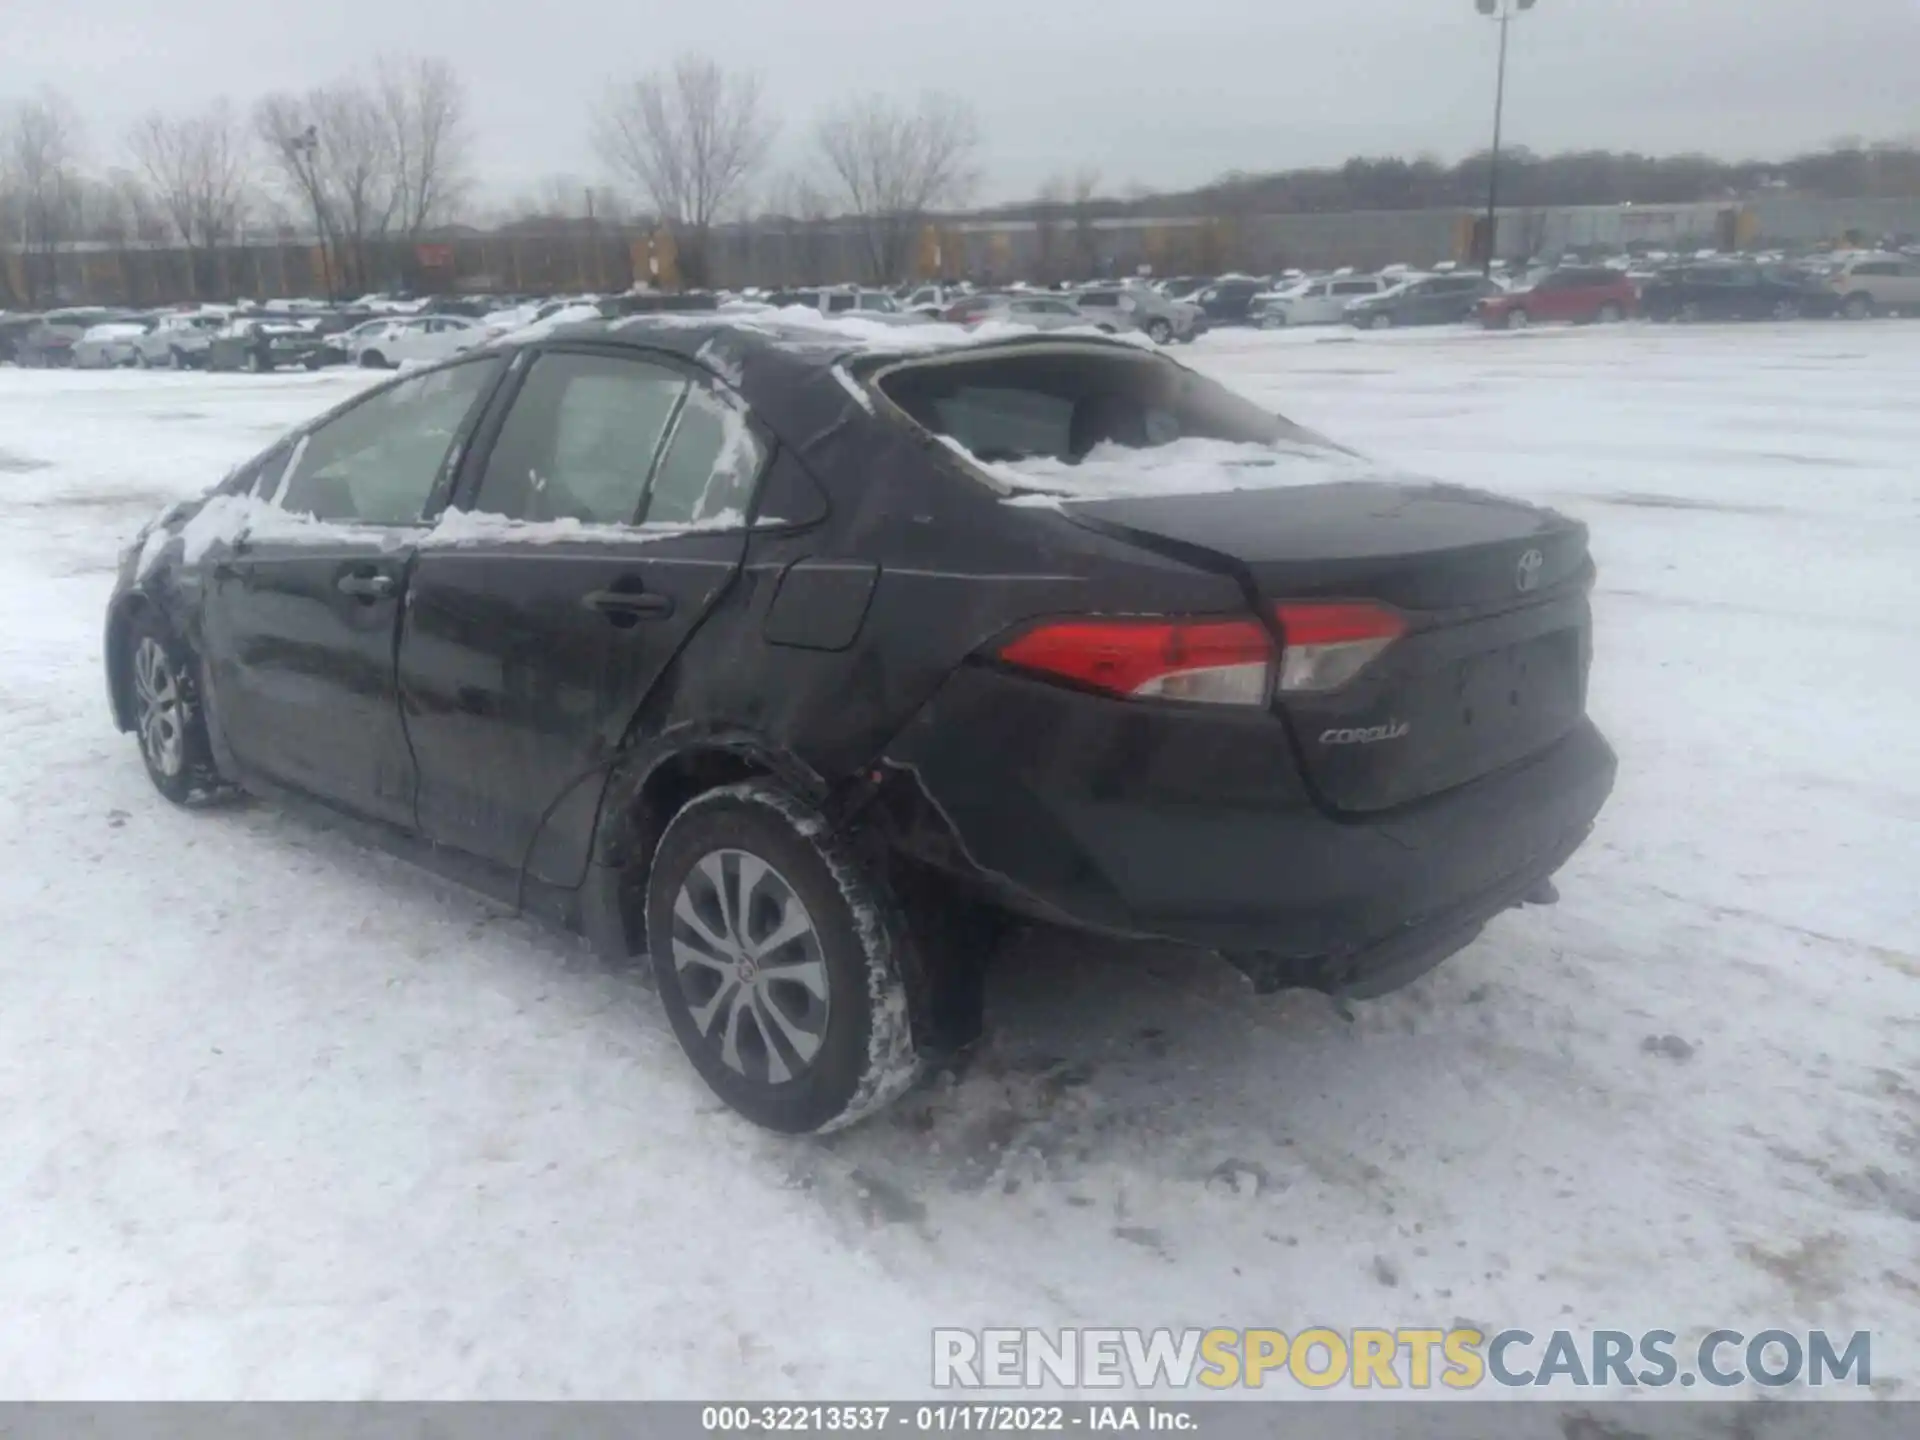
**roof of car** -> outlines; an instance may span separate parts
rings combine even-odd
[[[610,320],[573,322],[542,333],[503,336],[498,343],[509,346],[555,340],[587,340],[673,353],[727,378],[749,360],[765,358],[800,369],[821,370],[857,357],[904,358],[959,349],[1012,348],[1028,342],[1059,345],[1059,336],[1036,331],[1011,336],[994,330],[984,334],[934,322],[921,326],[883,326],[851,317],[815,318],[776,312],[730,315],[723,313],[695,312],[674,314],[645,314]],[[1088,337],[1086,341],[1138,349],[1128,341]]]

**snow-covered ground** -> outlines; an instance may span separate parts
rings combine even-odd
[[[165,805],[106,716],[97,640],[115,550],[147,515],[365,381],[358,374],[270,377],[0,372],[0,1291],[0,1394],[46,1396],[903,1395],[928,1387],[931,1325],[1171,1324],[1597,1327],[1873,1329],[1876,1380],[1920,1382],[1920,324],[1470,334],[1216,334],[1182,357],[1383,460],[1560,504],[1591,524],[1600,567],[1593,708],[1622,757],[1618,792],[1551,909],[1513,913],[1414,989],[1341,1016],[1315,996],[1251,1000],[1229,970],[1182,955],[1084,942],[1019,942],[993,980],[990,1041],[961,1081],[943,1080],[876,1122],[822,1142],[775,1140],[730,1117],[701,1088],[641,983],[480,899],[264,807],[190,816]]]

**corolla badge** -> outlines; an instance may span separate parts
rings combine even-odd
[[[1544,565],[1544,556],[1539,549],[1530,548],[1521,555],[1517,563],[1515,581],[1517,590],[1523,593],[1532,591],[1538,587]]]
[[[1404,738],[1410,731],[1410,723],[1402,721],[1390,721],[1384,724],[1363,728],[1331,728],[1322,732],[1318,738],[1321,744],[1330,746],[1343,745],[1367,745]]]

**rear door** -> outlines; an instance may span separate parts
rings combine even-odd
[[[574,886],[584,875],[605,770],[646,695],[735,577],[744,554],[748,503],[769,447],[732,394],[670,360],[627,351],[574,346],[551,349],[524,361],[518,386],[483,428],[449,514],[423,544],[415,564],[399,646],[399,688],[419,775],[418,820],[427,837],[557,885]]]
[[[453,450],[505,367],[488,358],[413,377],[385,387],[310,430],[263,468],[254,493],[264,504],[209,559],[202,623],[213,705],[233,753],[249,771],[366,817],[405,826],[412,823],[414,774],[399,716],[394,670],[394,643],[410,560]]]

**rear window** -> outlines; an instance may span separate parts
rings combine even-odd
[[[1098,446],[1151,449],[1193,439],[1263,444],[1286,440],[1314,442],[1309,432],[1254,405],[1223,386],[1147,352],[1050,348],[906,364],[879,378],[879,388],[922,428],[951,440],[979,460],[993,464],[1042,459],[1076,465]]]

